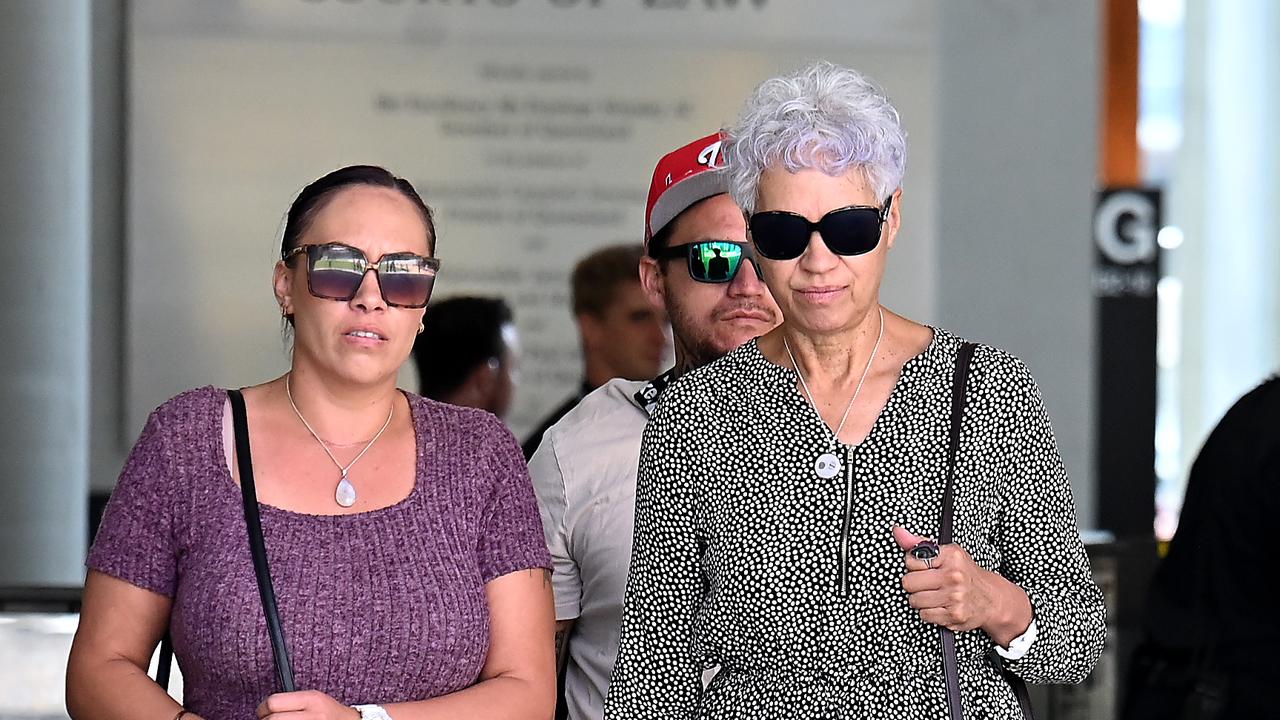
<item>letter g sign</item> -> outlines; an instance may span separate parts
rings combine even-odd
[[[1157,254],[1158,209],[1151,194],[1137,191],[1118,191],[1103,198],[1096,209],[1094,219],[1094,235],[1098,248],[1109,261],[1116,264],[1125,265],[1152,261]]]

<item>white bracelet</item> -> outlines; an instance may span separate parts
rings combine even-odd
[[[1019,636],[1013,639],[1009,644],[1007,648],[1003,648],[998,645],[995,648],[998,655],[1007,660],[1018,660],[1025,656],[1030,647],[1037,637],[1037,626],[1033,618],[1026,630]]]
[[[393,720],[383,707],[375,704],[363,704],[351,706],[359,712],[362,720]]]

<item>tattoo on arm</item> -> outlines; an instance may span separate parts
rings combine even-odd
[[[566,630],[557,630],[555,634],[555,639],[557,662],[558,666],[561,662],[566,648],[565,641],[568,634]]]
[[[568,640],[573,624],[572,620],[566,621],[557,621],[555,632],[555,643],[557,676],[562,672],[567,659],[568,645]]]

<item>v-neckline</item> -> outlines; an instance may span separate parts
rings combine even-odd
[[[788,382],[777,390],[794,406],[803,407],[797,411],[805,414],[809,421],[819,426],[833,449],[852,452],[867,445],[875,438],[884,432],[883,428],[892,422],[901,395],[919,370],[918,366],[922,365],[936,354],[946,334],[945,330],[928,325],[934,334],[926,347],[904,363],[890,393],[867,434],[857,443],[842,443],[814,406],[797,386],[799,376],[795,368],[779,365],[769,360],[759,348],[758,338],[750,341],[751,359],[759,363],[773,375]],[[790,387],[790,393],[784,388]]]

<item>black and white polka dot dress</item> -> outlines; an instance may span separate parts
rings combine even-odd
[[[908,363],[868,437],[857,446],[841,446],[797,389],[795,372],[767,361],[753,341],[670,386],[645,432],[639,472],[634,546],[618,655],[605,709],[606,719],[659,718],[890,718],[900,720],[948,718],[937,627],[922,623],[901,586],[904,559],[890,533],[894,525],[936,537],[944,479],[952,376],[960,340],[937,328],[931,345]],[[1093,582],[1078,531],[1069,484],[1038,389],[1021,361],[992,347],[978,346],[971,368],[956,476],[955,538],[981,566],[998,571],[1028,591],[1039,635],[1025,656],[1007,666],[1029,682],[1078,682],[1088,674],[1101,652],[1105,632],[1103,597]],[[1022,718],[1012,691],[987,657],[995,644],[984,631],[958,633],[957,643],[966,718]],[[842,458],[845,470],[825,480],[815,468],[815,458],[829,451]],[[723,667],[704,691],[700,678],[705,667]]]

